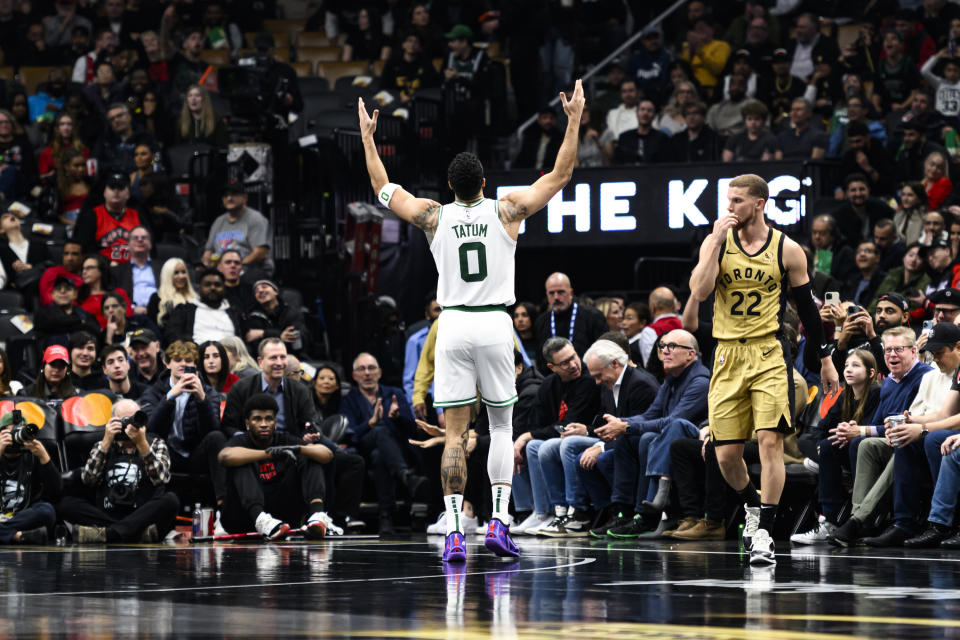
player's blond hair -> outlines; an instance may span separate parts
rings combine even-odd
[[[766,181],[760,177],[754,174],[744,174],[737,177],[730,181],[729,186],[739,188],[746,188],[749,195],[755,198],[764,200],[765,201],[769,199],[769,190]]]

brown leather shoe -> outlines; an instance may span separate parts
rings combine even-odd
[[[697,521],[696,525],[686,530],[679,531],[672,536],[676,539],[687,540],[723,540],[725,537],[725,528],[722,522],[710,520],[704,518]]]
[[[682,519],[676,529],[665,531],[663,534],[664,537],[673,537],[676,533],[687,530],[695,526],[699,521],[699,519],[692,517],[687,517]]]

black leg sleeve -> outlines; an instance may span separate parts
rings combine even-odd
[[[706,460],[704,486],[705,493],[704,510],[708,519],[719,521],[723,521],[726,513],[726,496],[729,486],[723,477],[718,464],[713,443],[709,440],[706,449]]]

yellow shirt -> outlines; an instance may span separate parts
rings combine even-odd
[[[719,341],[772,336],[780,329],[783,298],[782,280],[786,274],[783,264],[783,251],[784,235],[779,231],[771,228],[766,242],[756,254],[750,255],[743,250],[734,229],[728,230],[727,237],[719,258],[720,264],[717,280],[714,307],[713,334]]]

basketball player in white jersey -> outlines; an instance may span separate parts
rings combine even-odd
[[[438,301],[443,308],[436,342],[435,405],[445,409],[446,431],[441,470],[446,516],[447,535],[443,557],[444,562],[465,562],[466,556],[462,518],[463,492],[467,476],[465,449],[471,407],[476,401],[477,389],[488,410],[491,437],[487,467],[493,494],[493,512],[483,544],[499,556],[519,556],[519,551],[508,534],[508,510],[513,468],[512,410],[517,398],[514,380],[514,334],[507,306],[514,303],[514,254],[521,221],[543,208],[569,181],[576,160],[579,124],[585,101],[581,81],[577,80],[571,99],[559,94],[569,123],[552,172],[541,177],[529,188],[512,192],[499,201],[484,198],[483,168],[475,155],[459,153],[448,167],[448,182],[456,201],[445,206],[429,199],[417,198],[389,180],[374,143],[378,111],[368,116],[362,98],[358,103],[360,126],[371,183],[380,203],[425,232],[439,272]]]

